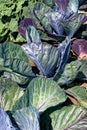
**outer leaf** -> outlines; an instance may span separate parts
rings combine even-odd
[[[38,122],[39,115],[35,108],[34,108],[30,106],[31,107],[21,109],[16,111],[13,115],[14,118],[16,122],[21,130],[40,130],[39,125],[39,120]]]
[[[72,45],[72,50],[80,57],[84,57],[87,53],[87,40],[83,39],[78,39],[74,41]]]
[[[21,74],[25,76],[35,76],[33,72],[32,73],[32,69],[30,65],[29,67],[28,59],[24,53],[20,46],[12,43],[2,43],[4,44],[0,44],[0,65],[6,68],[9,68],[11,72],[12,71],[13,71],[17,73]]]
[[[53,11],[54,10],[50,9],[52,8],[43,3],[38,2],[37,4],[36,2],[34,9],[34,13],[36,17],[37,19],[38,17],[38,21],[39,20],[46,31],[52,34],[52,29],[49,23],[49,21],[47,17],[47,14]]]
[[[67,18],[76,13],[77,13],[79,4],[78,0],[69,0],[65,13],[65,17]]]
[[[86,89],[81,86],[76,86],[74,87],[73,87],[69,89],[68,88],[68,92],[72,94],[72,96],[73,96],[78,100],[80,104],[86,108],[87,108],[87,93]]]
[[[23,36],[26,37],[26,30],[29,26],[33,26],[34,24],[31,18],[26,18],[21,21],[20,22],[18,28],[19,33]]]
[[[47,16],[49,20],[49,22],[52,28],[53,28],[53,32],[52,33],[57,36],[62,36],[63,37],[64,30],[62,25],[61,22],[63,17],[61,13],[56,11],[57,12],[52,12],[47,14]],[[51,34],[51,33],[50,32],[50,34]]]
[[[12,43],[8,42],[4,42],[6,43],[0,44],[0,58],[6,59],[11,58],[23,59],[23,61],[28,61],[28,59],[23,51],[19,45]]]
[[[33,26],[37,28],[39,32],[41,39],[44,40],[49,41],[50,40],[55,41],[55,39],[51,37],[48,36],[41,25],[40,24],[38,20],[32,15],[35,15],[31,12],[29,12],[29,16],[34,18],[30,19],[32,18],[26,18],[21,21],[20,21],[18,29],[19,33],[24,37],[26,37],[26,31],[29,26]],[[31,13],[31,14],[30,15],[30,13]]]
[[[14,72],[4,72],[3,75],[3,77],[11,79],[13,81],[18,83],[19,84],[23,85],[27,83],[31,78],[32,80],[32,77],[30,78],[27,77]]]
[[[69,0],[55,0],[55,2],[60,10],[62,14],[63,13],[64,13],[67,7]]]
[[[15,105],[13,109],[19,109],[23,107],[25,107],[31,105],[32,105],[39,110],[39,112],[45,111],[46,109],[50,107],[55,106],[65,101],[66,100],[66,96],[63,90],[52,80],[45,78],[35,78],[35,79],[31,81],[28,87],[25,92],[25,93]]]
[[[35,28],[31,26],[31,28],[30,26],[27,30],[26,38],[27,37],[28,44],[24,44],[22,47],[27,56],[36,64],[38,68],[43,74],[44,75],[49,77],[53,75],[55,71],[55,70],[58,65],[60,61],[60,55],[58,51],[57,47],[53,47],[52,45],[46,44],[42,44],[41,40],[40,39],[39,35]]]
[[[55,130],[73,130],[71,129],[76,130],[84,130],[82,129],[86,130],[87,128],[87,111],[84,109],[80,107],[76,106],[69,106],[69,107],[67,106],[62,108],[61,109],[54,112],[50,115],[50,116],[52,120],[52,129]]]
[[[16,130],[12,125],[12,124],[9,117],[5,111],[4,113],[4,110],[0,108],[0,130]]]
[[[9,81],[11,80],[1,78],[0,81],[0,92],[1,100],[0,105],[2,108],[3,106],[5,110],[12,110],[12,108],[15,103],[23,94],[24,93],[22,88],[20,88],[15,82]]]
[[[70,37],[72,37],[79,28],[81,25],[83,21],[84,17],[84,15],[82,14],[77,14],[73,16],[67,20],[63,22],[62,26],[64,27],[66,34]]]
[[[35,75],[32,71],[32,69],[30,65],[26,62],[20,59],[7,59],[4,61],[4,64],[2,64],[4,67],[9,68],[13,71],[17,73],[22,74],[24,76],[30,76],[35,77]]]
[[[55,81],[56,79],[59,85],[64,85],[64,84],[68,85],[72,82],[73,82],[76,77],[78,73],[78,71],[81,65],[81,62],[77,61],[73,61],[70,63],[66,64],[66,65],[58,74],[56,78],[55,76]]]
[[[57,76],[60,70],[62,70],[67,61],[69,54],[71,46],[71,43],[69,38],[67,36],[66,39],[58,46],[58,50],[61,56],[59,57],[61,57],[60,62],[56,71],[55,75],[54,76],[54,81],[56,78],[56,81],[58,77]]]
[[[66,38],[58,47],[58,48],[48,44],[42,44],[41,40],[40,39],[39,35],[35,28],[31,26],[31,27],[28,28],[27,31],[26,35],[28,43],[29,44],[24,44],[22,47],[27,56],[36,64],[38,68],[43,74],[44,75],[48,77],[50,77],[55,73],[56,69],[58,73],[60,69],[66,62],[70,51],[70,38]],[[36,38],[36,42],[35,40]]]
[[[61,36],[63,39],[64,37],[63,33],[64,29],[62,27],[61,23],[61,19],[63,18],[62,14],[59,12],[57,11],[59,10],[55,11],[57,9],[53,9],[48,6],[45,4],[41,3],[37,3],[35,6],[34,11],[34,13],[36,17],[40,22],[45,30],[49,36],[53,37],[57,40],[59,40],[59,37],[57,36]]]
[[[80,60],[81,64],[81,66],[78,71],[78,74],[76,78],[80,80],[87,80],[87,61],[85,60]]]

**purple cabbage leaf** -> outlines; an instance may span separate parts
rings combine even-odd
[[[21,130],[40,130],[39,123],[39,113],[38,112],[34,107],[30,106],[28,107],[26,107],[16,111],[13,113],[13,116],[20,129]]]
[[[54,76],[54,74],[57,69],[57,73],[58,72],[62,65],[66,63],[70,49],[70,39],[66,38],[68,39],[64,39],[66,40],[64,41],[57,47],[55,47],[49,44],[43,43],[41,42],[39,34],[37,30],[32,26],[28,28],[26,32],[26,34],[27,44],[23,44],[22,47],[26,55],[35,63],[38,68],[42,73],[44,76],[51,77],[53,74]]]
[[[69,1],[67,0],[63,1],[63,2],[59,0],[55,0],[56,6],[53,7],[55,8],[51,8],[47,5],[46,4],[37,2],[34,7],[34,14],[36,17],[40,22],[48,34],[54,37],[54,36],[59,37],[57,36],[65,37],[63,36],[68,36],[72,37],[80,26],[81,26],[83,20],[85,16],[82,14],[79,14],[82,16],[79,16],[78,10],[78,6],[79,4],[78,0],[69,0]],[[68,27],[68,25],[72,25],[72,21],[74,22],[75,28],[71,27],[73,28]],[[67,27],[67,32],[66,30]],[[74,32],[73,30],[74,28]]]
[[[7,113],[1,108],[0,109],[0,130],[16,130],[12,124],[10,119]]]
[[[73,41],[72,48],[73,51],[78,57],[83,58],[86,56],[87,56],[87,40],[83,39],[75,39],[77,40]]]

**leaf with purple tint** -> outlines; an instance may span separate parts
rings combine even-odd
[[[72,37],[74,35],[81,25],[83,21],[84,17],[84,15],[82,14],[77,14],[73,16],[69,18],[69,19],[62,22],[62,26],[63,26],[66,33],[66,35],[69,35],[67,36]]]
[[[39,123],[39,113],[38,112],[34,107],[30,106],[31,107],[26,107],[16,111],[13,113],[13,116],[20,129],[21,130],[40,130]]]
[[[26,55],[35,63],[38,68],[43,74],[44,75],[49,77],[53,75],[55,72],[55,70],[60,62],[60,54],[57,48],[58,47],[55,47],[49,44],[43,44],[41,41],[37,30],[32,26],[33,27],[29,27],[27,30],[27,35],[26,33],[27,42],[29,43],[22,45],[22,47]]]
[[[74,51],[77,56],[82,57],[86,56],[87,54],[87,40],[83,39],[78,39],[74,41],[73,40],[72,49]]]
[[[70,51],[71,45],[70,39],[67,37],[66,38],[58,47],[58,50],[60,54],[60,62],[57,68],[56,72],[54,76],[54,80],[58,80],[59,71],[61,71],[66,63],[67,62]]]
[[[53,29],[53,34],[57,35],[58,36],[63,36],[64,31],[63,27],[61,23],[62,19],[63,18],[61,13],[57,12],[50,12],[52,13],[48,13],[47,16],[50,24]]]
[[[72,15],[76,14],[78,12],[78,8],[79,4],[78,0],[69,0],[66,10],[64,15],[66,19],[70,17]]]
[[[49,36],[55,37],[56,40],[58,37],[59,36],[64,37],[63,33],[64,29],[63,29],[61,24],[62,14],[57,11],[55,11],[51,8],[45,4],[43,3],[36,3],[35,7],[34,8],[34,13],[36,17],[41,23],[43,27],[47,33],[48,35],[49,33]]]
[[[52,129],[55,130],[73,130],[71,129],[76,130],[87,130],[87,110],[81,107],[72,105],[70,106],[66,106],[60,109],[55,111],[50,115],[52,122]]]
[[[55,4],[56,3],[58,7],[62,14],[63,12],[63,15],[65,11],[68,4],[69,0],[55,0]]]
[[[22,47],[26,55],[35,63],[38,68],[42,73],[45,76],[49,77],[53,76],[53,75],[57,69],[57,73],[61,67],[66,63],[70,49],[70,39],[66,38],[59,46],[58,48],[46,43],[45,44],[41,42],[39,35],[37,31],[34,27],[29,27],[27,30],[27,35],[26,33],[27,42],[29,43],[22,45]]]
[[[87,23],[87,16],[85,16],[83,20],[83,23],[84,25],[86,21]]]
[[[16,130],[13,126],[9,117],[7,113],[1,108],[0,109],[0,130]]]
[[[26,37],[26,29],[30,26],[34,26],[34,24],[31,18],[26,18],[21,21],[20,22],[18,28],[19,33],[24,37]]]
[[[34,13],[35,17],[39,20],[44,28],[47,32],[52,33],[52,29],[49,23],[48,16],[47,18],[48,13],[51,13],[53,11],[52,8],[43,3],[42,3],[39,2],[35,4],[34,9]]]

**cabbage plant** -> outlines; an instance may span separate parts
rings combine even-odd
[[[29,17],[22,19],[19,24],[18,31],[25,39],[28,42],[21,44],[23,45],[16,44],[12,42],[5,42],[0,44],[0,130],[73,130],[86,130],[87,128],[87,83],[87,39],[80,37],[75,38],[77,35],[80,27],[87,21],[87,17],[82,13],[78,10],[80,5],[85,1],[79,0],[44,0],[41,2],[37,2],[34,7],[29,13]]]

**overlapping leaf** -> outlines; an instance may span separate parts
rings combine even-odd
[[[22,75],[25,76],[35,76],[33,72],[32,73],[32,69],[28,62],[28,59],[21,48],[21,46],[11,43],[2,43],[4,44],[0,44],[0,65],[4,67],[1,71],[8,71],[12,72],[12,71]]]
[[[23,85],[30,81],[32,78],[33,77],[29,77],[29,78],[20,74],[14,72],[10,72],[10,70],[8,73],[8,70],[9,69],[5,68],[3,69],[6,70],[7,70],[7,71],[5,71],[2,76],[2,77],[11,79],[13,81],[21,85]],[[2,70],[2,69],[1,68],[1,70]]]
[[[46,32],[57,39],[59,35],[60,36],[63,37],[67,35],[71,37],[74,35],[77,30],[81,25],[84,18],[84,17],[81,13],[80,15],[76,12],[78,12],[78,8],[79,4],[78,0],[66,0],[62,1],[58,0],[55,0],[56,5],[55,8],[51,8],[47,5],[42,3],[36,3],[34,9],[34,13],[37,19],[39,19],[39,20],[46,31]]]
[[[15,112],[13,115],[13,116],[18,125],[21,130],[40,130],[39,123],[39,114],[35,108],[31,107],[26,107],[28,108],[24,108],[16,111]]]
[[[77,14],[73,16],[69,19],[62,22],[62,25],[67,35],[71,37],[74,35],[79,28],[83,22],[83,20],[85,16],[82,14]]]
[[[26,37],[26,30],[28,27],[29,26],[34,26],[34,24],[31,18],[25,18],[24,20],[20,21],[18,28],[18,30],[22,36]]]
[[[4,110],[12,110],[12,108],[15,103],[23,94],[24,93],[22,88],[19,87],[16,83],[11,81],[12,80],[1,78],[0,79],[0,107],[4,108]]]
[[[13,126],[9,117],[5,111],[1,108],[0,109],[0,130],[16,130]]]
[[[4,42],[6,43],[0,44],[0,58],[7,59],[16,58],[14,59],[18,58],[16,59],[21,59],[26,62],[28,61],[28,59],[23,51],[19,45],[9,42]]]
[[[81,64],[81,66],[78,71],[78,74],[76,78],[80,80],[84,80],[82,81],[86,80],[87,82],[87,60],[80,60]]]
[[[50,33],[52,33],[52,29],[49,23],[48,17],[46,15],[51,12],[52,12],[52,11],[51,7],[50,7],[43,3],[38,3],[40,2],[36,3],[34,9],[34,13],[36,17],[37,19],[38,17],[38,19],[41,23],[43,25],[44,29]]]
[[[85,88],[81,86],[75,86],[69,89],[68,90],[69,94],[70,92],[72,96],[76,98],[74,99],[77,99],[80,104],[86,108],[87,108],[87,92]]]
[[[78,71],[81,65],[81,62],[77,60],[78,61],[73,61],[67,64],[66,65],[58,74],[58,75],[53,79],[57,81],[59,85],[66,85],[64,84],[68,85],[75,80],[76,77],[78,73]]]
[[[68,18],[72,15],[76,14],[78,12],[78,8],[79,4],[78,0],[69,0],[68,4],[65,11],[65,17]]]
[[[66,38],[68,39],[65,39],[58,48],[53,46],[49,44],[43,44],[40,39],[39,35],[36,29],[32,26],[27,29],[27,33],[26,35],[27,41],[28,43],[23,45],[22,47],[27,56],[35,63],[38,68],[43,74],[44,75],[48,77],[51,77],[55,72],[57,68],[57,73],[62,66],[67,60],[70,49],[70,39]]]
[[[66,96],[64,92],[56,83],[56,82],[53,81],[49,79],[45,78],[35,78],[35,79],[31,81],[24,94],[20,99],[21,100],[17,101],[13,108],[13,110],[19,109],[25,107],[29,107],[27,106],[31,105],[38,109],[40,113],[41,112],[44,111],[48,108],[54,106],[55,106],[65,101],[66,100]]]
[[[72,45],[72,50],[76,53],[74,54],[78,54],[76,55],[80,57],[80,58],[84,58],[87,54],[87,40],[83,39],[78,39],[74,41]]]
[[[55,0],[55,2],[60,10],[62,14],[63,13],[66,11],[66,10],[69,0]]]
[[[77,130],[79,129],[80,130],[84,129],[85,130],[87,129],[87,111],[84,109],[80,107],[76,106],[67,106],[65,107],[64,107],[59,110],[57,110],[50,115],[50,116],[52,120],[52,129],[55,130],[73,130],[71,129]]]

